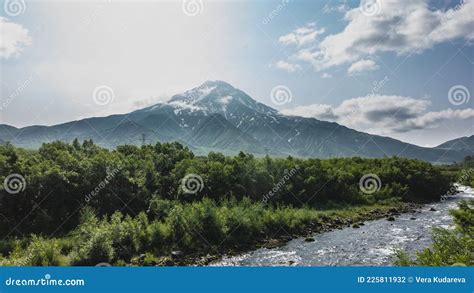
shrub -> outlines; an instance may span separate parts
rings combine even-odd
[[[410,260],[409,255],[403,251],[397,254],[398,260],[395,262],[399,265],[445,266],[454,265],[463,265],[474,266],[474,207],[474,199],[469,202],[461,201],[458,205],[458,209],[450,211],[454,218],[455,228],[453,229],[435,228],[433,231],[433,244],[428,248],[416,253],[416,259]]]
[[[80,244],[75,248],[77,249],[72,251],[72,263],[75,265],[86,265],[93,266],[103,262],[108,263],[112,263],[114,256],[114,250],[112,246],[112,242],[108,233],[102,233],[98,232],[91,235],[91,238]]]
[[[171,240],[171,235],[172,235],[170,227],[167,223],[157,221],[153,221],[147,228],[147,232],[150,236],[149,249],[153,250],[155,255],[164,255],[169,252],[170,248]]]
[[[14,241],[12,244],[12,250],[8,258],[0,258],[0,265],[5,266],[51,266],[68,265],[68,260],[65,256],[61,254],[61,247],[60,240],[56,239],[46,239],[37,236],[33,236],[25,249],[20,241]]]

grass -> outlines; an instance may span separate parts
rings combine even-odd
[[[253,248],[265,240],[290,235],[304,235],[310,232],[311,227],[320,227],[337,222],[359,222],[401,207],[401,203],[392,203],[345,207],[323,210],[317,210],[309,208],[271,207],[245,199],[241,201],[226,201],[218,205],[207,199],[203,201],[183,204],[175,202],[164,201],[151,207],[150,213],[156,216],[151,218],[142,212],[135,217],[125,216],[118,212],[109,217],[97,218],[92,209],[87,208],[82,211],[81,224],[74,230],[61,238],[49,239],[33,235],[28,239],[10,241],[3,245],[4,257],[0,258],[0,265],[38,265],[43,266],[56,265],[94,265],[105,262],[117,265],[136,263],[142,265],[159,263],[163,260],[169,260],[172,251],[182,251],[184,258],[188,256],[218,255],[231,251],[240,251]]]

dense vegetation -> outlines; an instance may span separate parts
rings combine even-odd
[[[451,266],[449,265],[460,266],[465,265],[470,266],[474,266],[474,200],[462,201],[458,204],[458,209],[451,210],[450,213],[454,220],[454,229],[449,229],[438,227],[433,229],[433,244],[428,248],[416,253],[414,260],[408,253],[402,251],[398,252],[397,265],[404,265],[439,266]],[[445,173],[449,173],[456,178],[456,181],[464,185],[474,187],[474,157],[467,156],[463,162],[443,167]]]
[[[359,158],[332,159],[256,158],[243,152],[234,157],[227,157],[219,153],[210,153],[205,157],[197,157],[188,149],[177,143],[166,143],[139,147],[126,145],[113,150],[100,148],[91,141],[69,143],[57,142],[45,144],[36,152],[20,149],[8,144],[0,146],[0,181],[4,181],[9,174],[21,174],[27,183],[19,194],[10,194],[4,189],[0,190],[0,227],[2,264],[49,265],[65,264],[94,265],[100,262],[129,263],[141,255],[147,260],[153,260],[157,257],[167,255],[174,249],[189,254],[215,253],[223,249],[239,249],[264,238],[269,238],[282,233],[300,233],[310,224],[323,222],[327,217],[354,217],[373,208],[387,209],[405,201],[425,201],[436,200],[450,189],[450,179],[437,168],[426,162],[400,158],[367,159]],[[363,193],[358,182],[366,174],[377,174],[382,185],[372,193]],[[202,179],[194,193],[183,187],[183,178],[190,174],[197,174]]]
[[[474,200],[468,201],[461,201],[458,205],[458,209],[451,210],[450,213],[453,217],[455,226],[453,230],[439,227],[433,229],[433,244],[428,248],[416,253],[416,257],[413,261],[408,253],[399,251],[397,263],[399,265],[438,266],[474,266]]]
[[[462,163],[456,165],[457,168],[460,169],[457,176],[457,181],[461,183],[462,184],[469,186],[474,187],[474,157],[472,156],[467,156]]]

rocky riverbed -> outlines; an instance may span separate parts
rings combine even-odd
[[[394,209],[387,212],[372,211],[362,216],[366,220],[353,223],[345,219],[328,219],[327,223],[310,226],[307,232],[308,236],[295,238],[291,236],[266,241],[263,247],[251,252],[226,256],[210,263],[215,266],[275,266],[279,265],[324,266],[392,265],[395,249],[402,249],[412,252],[428,247],[431,243],[431,232],[433,227],[449,227],[452,223],[452,219],[449,214],[449,210],[456,207],[458,200],[474,198],[474,192],[471,188],[461,187],[460,192],[439,202],[421,206],[411,205],[406,205],[399,209]]]

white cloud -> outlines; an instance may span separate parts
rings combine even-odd
[[[345,3],[340,3],[336,5],[333,6],[328,3],[323,7],[323,13],[326,14],[334,12],[344,13],[350,9],[348,5]]]
[[[16,57],[20,55],[24,47],[31,44],[31,39],[28,33],[28,30],[22,26],[18,24],[11,22],[7,19],[3,17],[0,17],[0,34],[1,38],[0,47],[0,58],[4,58],[7,59],[12,57]]]
[[[377,134],[384,134],[408,132],[413,130],[435,128],[445,121],[452,120],[465,120],[474,118],[474,109],[470,109],[457,110],[447,109],[440,111],[426,111],[431,104],[428,100],[399,96],[373,95],[371,96],[354,98],[346,100],[336,107],[322,104],[316,104],[296,107],[292,109],[283,110],[282,113],[288,115],[294,115],[306,117],[313,117],[318,119],[337,122],[352,128]]]
[[[327,79],[328,78],[332,78],[332,75],[328,73],[324,72],[321,76],[321,78]]]
[[[373,60],[363,59],[352,64],[348,69],[348,74],[352,75],[358,73],[365,71],[370,71],[377,70],[379,67]]]
[[[290,73],[294,72],[301,69],[301,66],[297,64],[290,63],[282,60],[279,60],[275,65],[276,68],[282,69]]]
[[[233,83],[238,79],[223,66],[215,66],[225,60],[229,60],[242,40],[227,32],[234,26],[229,18],[222,18],[227,8],[216,5],[207,5],[205,11],[206,17],[189,17],[182,12],[181,4],[170,1],[159,2],[143,1],[136,5],[114,1],[105,3],[100,1],[44,1],[30,11],[28,22],[34,24],[41,19],[41,29],[29,32],[34,38],[34,51],[29,59],[23,58],[14,64],[7,64],[3,72],[2,81],[13,86],[25,79],[24,72],[31,72],[40,77],[30,89],[30,93],[10,106],[11,111],[2,113],[2,120],[16,126],[24,126],[34,124],[43,124],[47,125],[94,116],[100,116],[129,112],[144,100],[163,95],[170,96],[193,87],[208,79],[223,79]],[[100,107],[93,103],[92,92],[98,85],[106,85],[114,89],[115,97],[113,103]],[[42,112],[41,121],[28,114],[31,109],[42,107],[45,100],[55,105]],[[73,98],[76,104],[73,108],[69,104]],[[3,48],[3,28],[0,42]]]
[[[324,28],[316,29],[314,23],[310,23],[305,26],[298,28],[291,32],[285,35],[279,37],[278,41],[283,44],[288,45],[294,44],[300,46],[305,45],[311,43],[315,41],[317,36],[322,34],[326,31]]]
[[[338,116],[334,112],[332,106],[324,104],[314,104],[305,106],[300,106],[290,109],[286,109],[281,112],[286,115],[290,115],[306,117],[313,117],[318,119],[330,121],[334,121],[338,120]]]
[[[467,1],[463,4],[445,11],[432,9],[428,4],[428,0],[404,1],[379,1],[376,2],[380,11],[372,15],[367,15],[358,7],[347,11],[345,15],[346,27],[339,33],[328,35],[319,43],[307,41],[308,46],[300,48],[294,55],[297,59],[311,63],[317,71],[331,67],[356,62],[379,53],[392,52],[401,55],[413,53],[418,53],[431,48],[437,44],[457,39],[474,40],[474,1]],[[292,39],[288,36],[288,41]]]
[[[446,120],[454,119],[463,120],[470,119],[474,118],[474,109],[470,108],[466,109],[458,109],[456,110],[448,109],[437,112],[429,112],[419,117],[405,121],[407,122],[393,129],[398,132],[404,132],[419,129],[424,129],[430,127],[435,126],[442,122]]]

